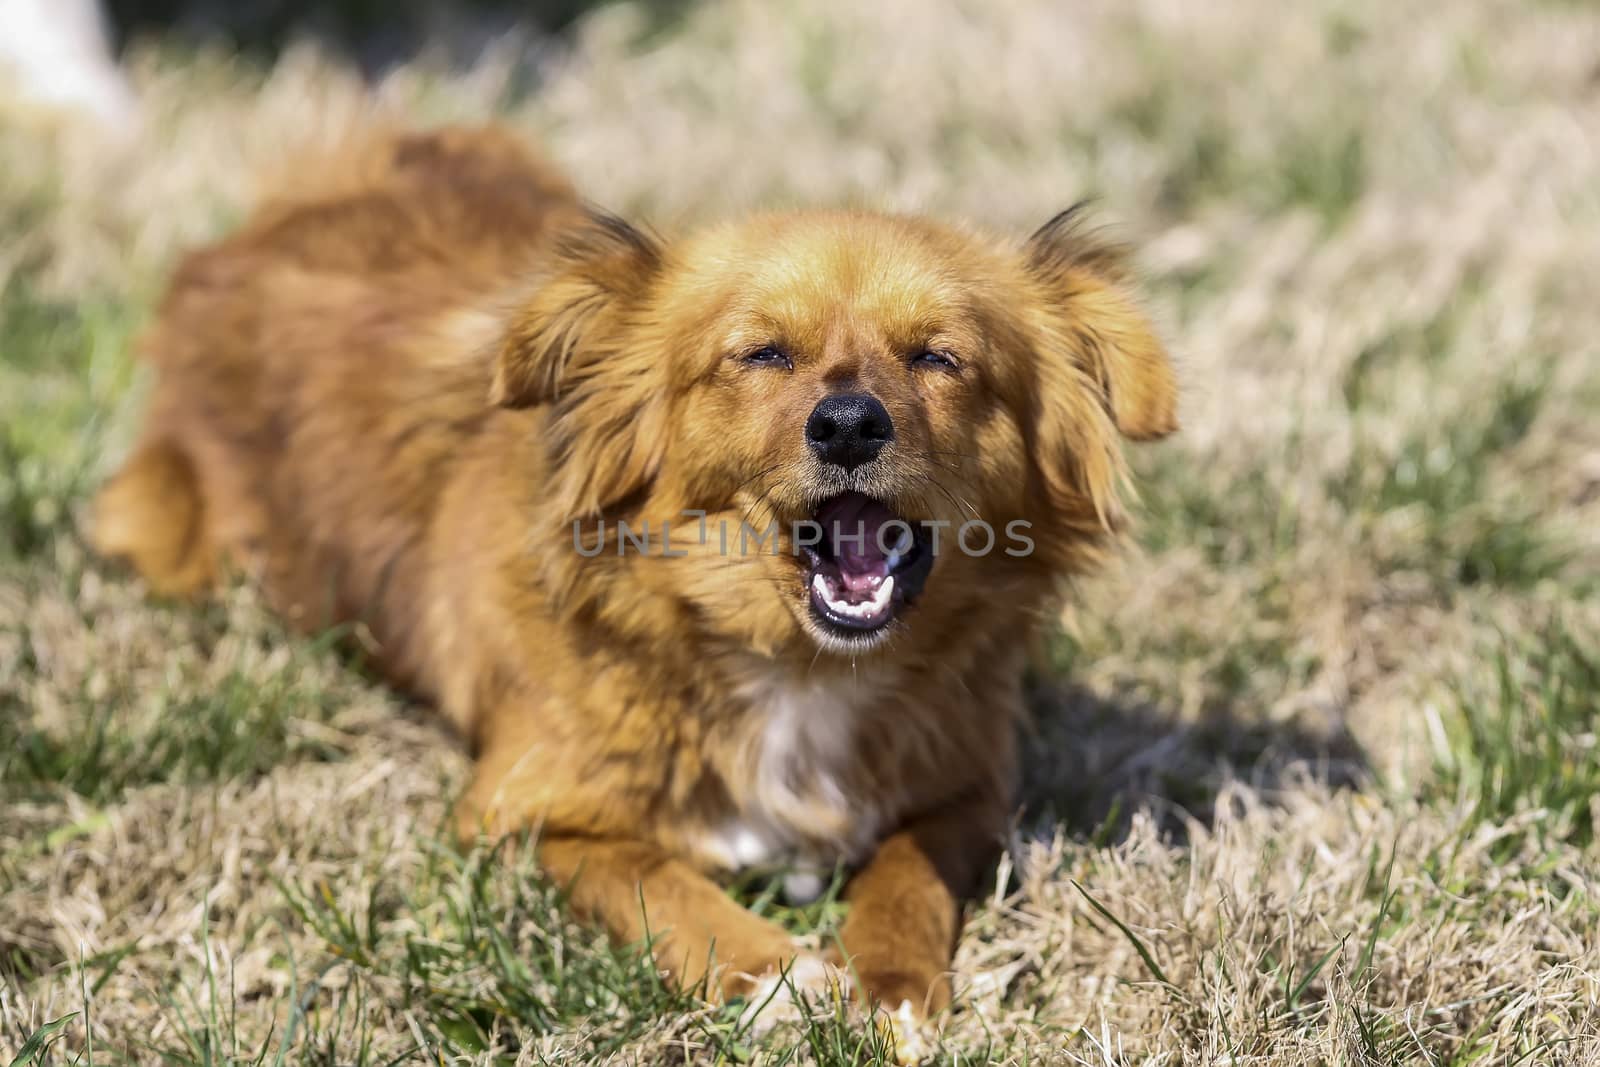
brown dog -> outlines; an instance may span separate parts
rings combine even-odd
[[[462,835],[537,829],[541,865],[621,940],[652,939],[656,963],[683,984],[709,979],[711,995],[751,994],[785,968],[803,985],[829,972],[778,926],[737,907],[713,878],[749,866],[788,869],[797,894],[840,861],[853,869],[840,945],[861,995],[915,1021],[945,1006],[961,902],[1002,840],[1013,798],[1022,655],[1064,577],[1090,566],[1118,525],[1122,438],[1151,439],[1175,429],[1175,388],[1167,358],[1133,301],[1117,253],[1073,230],[1069,212],[1017,245],[905,217],[837,211],[761,217],[667,244],[583,207],[567,184],[500,131],[460,130],[392,138],[317,171],[318,182],[266,205],[240,233],[186,259],[143,347],[158,376],[149,423],[134,455],[96,503],[95,541],[104,554],[129,558],[157,592],[189,595],[241,569],[299,626],[364,622],[388,677],[439,706],[477,749],[477,776],[458,806]]]

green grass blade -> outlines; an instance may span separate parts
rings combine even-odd
[[[34,1067],[45,1062],[44,1058],[49,1048],[59,1037],[67,1025],[78,1016],[78,1012],[73,1012],[47,1023],[28,1037],[17,1055],[11,1062],[9,1067]]]
[[[1071,883],[1092,907],[1103,917],[1114,925],[1130,943],[1152,975],[1174,994],[1181,997],[1182,993],[1174,983],[1168,978],[1147,947],[1131,928],[1091,895],[1077,880],[1073,879]]]

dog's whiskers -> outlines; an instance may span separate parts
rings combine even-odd
[[[982,521],[982,515],[965,498],[959,497],[940,481],[929,474],[921,473],[916,476],[922,484],[932,485],[945,495],[956,509],[958,513],[964,508],[975,520]]]

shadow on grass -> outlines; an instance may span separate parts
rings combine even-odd
[[[169,46],[193,47],[219,44],[234,53],[270,63],[297,42],[312,40],[353,60],[367,76],[376,79],[401,64],[428,52],[460,68],[469,67],[486,49],[511,36],[530,42],[571,32],[575,24],[594,10],[615,6],[617,0],[318,0],[271,0],[228,4],[219,0],[106,0],[105,6],[118,47],[154,38]],[[637,4],[641,35],[647,37],[666,31],[686,16],[694,0],[650,0]]]
[[[1104,845],[1124,837],[1134,811],[1149,811],[1164,833],[1181,842],[1189,819],[1210,823],[1222,788],[1230,782],[1245,782],[1269,801],[1287,784],[1313,779],[1335,787],[1362,788],[1372,781],[1368,760],[1353,736],[1340,727],[1321,732],[1296,723],[1248,719],[1225,707],[1192,719],[1137,697],[1109,697],[1069,683],[1037,679],[1030,682],[1029,697],[1035,727],[1023,740],[1022,826],[1026,832],[1062,825],[1071,833]]]

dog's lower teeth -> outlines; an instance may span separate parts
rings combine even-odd
[[[829,581],[820,573],[813,576],[812,588],[829,610],[837,614],[853,618],[868,619],[882,614],[889,604],[893,594],[895,580],[892,574],[884,579],[873,591],[871,598],[860,602],[854,602],[836,596]]]

